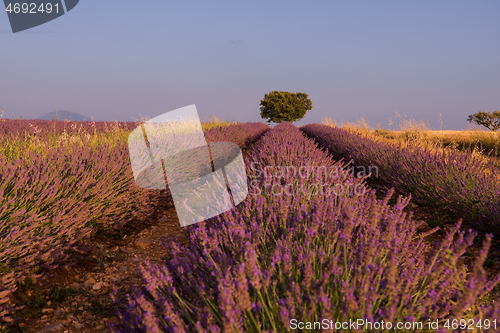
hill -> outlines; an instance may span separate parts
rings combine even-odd
[[[68,111],[60,110],[58,111],[50,112],[41,117],[37,118],[39,120],[53,120],[57,115],[57,119],[60,120],[81,121],[91,121],[91,118],[75,113]]]

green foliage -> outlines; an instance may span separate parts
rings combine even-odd
[[[495,131],[499,129],[500,127],[500,111],[496,110],[493,112],[487,112],[481,111],[469,116],[468,120],[469,122],[473,122],[477,124],[485,127],[491,130],[491,131]]]
[[[307,111],[312,109],[312,103],[308,96],[308,94],[300,92],[294,93],[283,91],[273,91],[265,95],[264,99],[262,99],[260,103],[261,117],[267,120],[268,123],[272,122],[276,123],[287,122],[293,122],[302,119],[305,115]]]

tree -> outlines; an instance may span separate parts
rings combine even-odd
[[[499,129],[500,127],[500,111],[495,110],[494,112],[487,112],[481,111],[469,116],[468,120],[469,122],[473,122],[479,125],[481,125],[491,130],[491,131],[495,131]]]
[[[272,91],[264,96],[260,103],[261,107],[260,108],[262,118],[267,120],[268,123],[272,122],[276,123],[280,123],[285,121],[292,122],[303,118],[308,110],[312,110],[312,103],[308,96],[308,94],[300,92],[294,93],[283,91]]]

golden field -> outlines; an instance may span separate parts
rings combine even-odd
[[[483,130],[478,126],[472,127],[466,130],[432,130],[428,124],[423,121],[408,120],[402,119],[398,130],[390,130],[383,128],[373,128],[362,118],[355,123],[349,122],[343,122],[339,124],[334,120],[329,118],[324,118],[321,124],[332,126],[338,126],[377,139],[381,139],[396,142],[427,145],[438,148],[456,149],[462,151],[470,151],[478,155],[489,156],[500,160],[500,132],[494,132],[487,130]]]

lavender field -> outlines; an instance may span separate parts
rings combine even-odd
[[[248,178],[249,194],[241,204],[217,217],[183,228],[188,241],[180,241],[168,234],[163,235],[163,248],[167,255],[160,260],[146,260],[137,266],[141,279],[123,293],[117,285],[111,292],[116,320],[97,332],[363,332],[417,332],[488,331],[498,331],[500,308],[495,286],[500,282],[500,276],[484,269],[490,248],[499,235],[499,181],[494,164],[467,153],[383,144],[341,129],[314,124],[298,128],[290,123],[282,123],[271,129],[261,122],[204,127],[207,141],[237,143],[243,151]],[[64,266],[79,266],[97,234],[120,235],[130,224],[147,220],[156,210],[154,197],[169,200],[168,193],[142,189],[135,185],[128,154],[127,135],[140,123],[126,123],[1,120],[0,125],[0,287],[0,332],[28,332],[27,319],[21,317],[17,294],[27,278],[37,280]],[[438,209],[460,217],[444,233],[407,214],[409,202]],[[373,180],[368,174],[358,176],[346,171],[351,165],[377,167],[378,177]],[[471,252],[478,234],[482,241],[472,262],[463,265],[463,254]],[[337,327],[333,324],[359,321],[377,323],[373,326]],[[397,323],[423,323],[423,327],[388,328]],[[75,325],[61,324],[60,328],[69,332],[83,331]],[[431,238],[440,231],[443,236]]]
[[[316,124],[312,124],[302,127],[303,132],[313,138],[332,155],[339,159],[352,160],[354,165],[376,165],[384,176],[379,179],[388,188],[394,187],[406,195],[411,195],[412,200],[427,205],[431,205],[441,210],[455,213],[477,229],[487,233],[492,233],[500,237],[500,179],[493,159],[477,158],[472,152],[460,152],[456,150],[434,149],[416,144],[408,145],[376,142],[358,134],[353,134],[339,128],[333,128]]]
[[[121,324],[113,327],[113,332],[277,332],[292,331],[294,322],[318,322],[327,317],[339,322],[361,319],[373,322],[425,322],[438,320],[443,326],[455,319],[496,318],[498,307],[497,303],[479,306],[474,303],[498,282],[498,277],[488,282],[482,266],[492,238],[487,237],[480,255],[470,269],[457,266],[457,260],[472,243],[473,234],[461,232],[459,223],[439,242],[427,250],[422,235],[417,234],[417,225],[402,212],[409,199],[398,199],[395,205],[387,205],[392,191],[382,200],[377,200],[374,191],[368,188],[359,195],[355,192],[332,196],[318,191],[291,191],[286,195],[272,190],[291,183],[293,188],[302,188],[321,183],[324,189],[335,182],[346,187],[362,183],[362,179],[344,175],[336,179],[320,174],[299,177],[278,171],[280,167],[305,165],[333,167],[340,166],[311,139],[305,138],[299,128],[284,122],[266,133],[247,156],[249,180],[257,180],[257,187],[239,207],[207,222],[190,227],[188,246],[165,243],[173,252],[163,265],[148,264],[142,270],[144,285],[135,288],[127,306],[120,312]],[[334,331],[323,327],[304,328],[303,332]],[[264,178],[256,166],[267,167],[269,178]],[[442,326],[438,331],[454,330]],[[420,331],[414,328],[406,331]],[[381,329],[371,331],[391,331]]]

